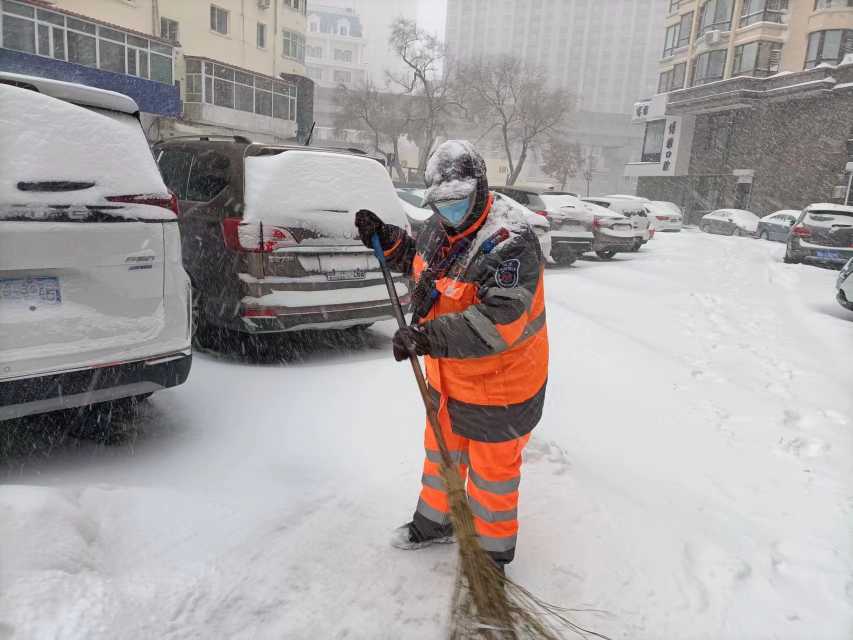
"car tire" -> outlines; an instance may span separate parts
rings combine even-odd
[[[631,248],[630,251],[635,253],[639,251],[643,244],[644,244],[642,240],[636,239],[635,239],[634,243]]]
[[[767,231],[763,231],[759,234],[759,238],[766,241],[769,240],[769,235]]]
[[[612,258],[616,255],[616,251],[612,250],[601,250],[595,252],[597,257],[602,260],[608,261],[613,259]]]
[[[783,262],[787,264],[799,264],[803,261],[790,255],[786,252],[786,253],[783,259]]]
[[[562,254],[557,258],[555,260],[559,265],[564,266],[569,266],[575,263],[578,259],[578,255],[572,252]]]

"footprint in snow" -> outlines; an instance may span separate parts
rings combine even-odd
[[[565,451],[555,441],[546,441],[533,436],[525,448],[523,454],[523,459],[525,464],[535,463],[544,460],[555,465],[554,474],[561,475],[569,471],[571,464]]]

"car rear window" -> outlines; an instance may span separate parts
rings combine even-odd
[[[809,225],[831,227],[841,225],[853,225],[853,212],[829,211],[809,211],[806,216],[804,221]]]
[[[230,159],[223,154],[212,150],[206,150],[197,154],[189,172],[186,199],[191,201],[208,202],[217,196],[229,184],[230,164]]]
[[[192,159],[192,153],[186,151],[166,149],[160,153],[158,160],[158,164],[165,183],[168,188],[177,195],[179,199],[185,200],[187,193],[187,186]]]
[[[0,204],[86,205],[106,203],[106,197],[147,194],[166,195],[167,191],[138,120],[131,115],[82,107],[30,90],[0,83]]]

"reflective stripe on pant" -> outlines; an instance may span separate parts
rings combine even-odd
[[[450,454],[458,464],[457,470],[467,482],[468,501],[474,515],[475,528],[482,547],[499,562],[510,562],[514,556],[518,527],[517,510],[523,449],[530,437],[529,433],[514,440],[495,443],[470,440],[452,432],[445,411],[440,420]],[[426,455],[423,468],[422,487],[415,517],[417,522],[431,526],[432,531],[423,531],[428,535],[436,535],[450,523],[448,497],[439,471],[440,455],[432,430],[427,423],[425,433]]]

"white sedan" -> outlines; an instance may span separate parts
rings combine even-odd
[[[683,215],[679,206],[674,203],[666,201],[650,201],[645,205],[648,211],[651,226],[658,231],[679,232],[682,230],[683,222]]]
[[[542,252],[547,262],[553,264],[554,260],[551,256],[552,242],[550,224],[547,218],[543,215],[533,212],[528,208],[502,193],[493,192],[494,197],[499,201],[505,202],[512,208],[516,209],[521,213],[523,213],[528,223],[533,229],[539,241]]]
[[[837,290],[837,300],[841,306],[853,312],[853,259],[852,257],[842,269],[837,280],[836,288]]]

